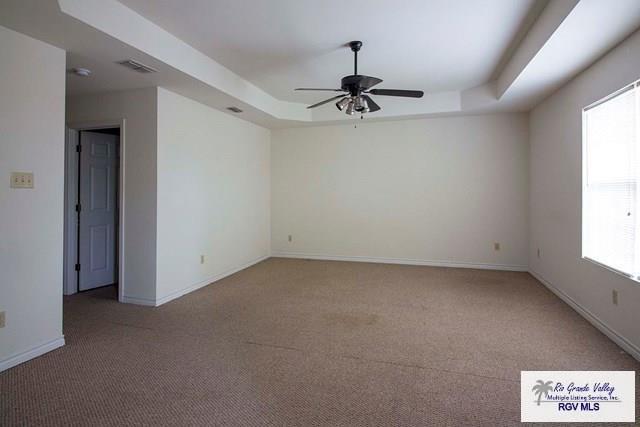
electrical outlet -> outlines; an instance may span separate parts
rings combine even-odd
[[[288,242],[292,242],[292,235],[288,235]]]
[[[612,302],[614,305],[618,305],[618,293],[616,289],[612,290]]]
[[[205,257],[206,256],[202,255],[200,257],[200,263],[203,264],[205,263]]]
[[[537,248],[537,257],[539,260],[540,256],[540,248]]]
[[[30,189],[34,188],[34,178],[33,173],[25,172],[12,172],[11,177],[10,188],[23,189]]]
[[[495,244],[494,242],[494,250],[496,251],[500,251],[500,243],[496,242]]]
[[[1,311],[0,314],[0,328],[4,328],[5,326],[5,311]]]

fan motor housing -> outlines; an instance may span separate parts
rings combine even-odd
[[[360,95],[363,91],[367,90],[376,84],[382,81],[381,79],[374,77],[362,75],[351,75],[341,78],[341,89],[349,92],[351,96],[356,96]]]

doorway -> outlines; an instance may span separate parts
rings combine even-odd
[[[64,294],[68,295],[78,292],[109,286],[116,286],[119,300],[122,295],[121,265],[122,253],[121,249],[122,233],[121,223],[122,205],[122,154],[123,137],[122,126],[69,126],[67,130],[65,169],[65,219]]]

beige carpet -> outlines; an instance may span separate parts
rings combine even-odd
[[[529,275],[521,273],[357,263],[271,259],[156,309],[114,302],[114,290],[108,288],[64,298],[64,330],[67,346],[0,374],[0,425],[248,425],[415,426],[518,425],[520,415],[519,382],[520,370],[640,370],[640,365]]]

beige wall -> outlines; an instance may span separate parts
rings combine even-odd
[[[158,133],[157,300],[162,303],[207,284],[270,255],[270,130],[229,115],[164,89],[160,88],[158,94]],[[201,255],[205,256],[205,262],[201,265]]]
[[[581,118],[582,108],[640,78],[640,32],[637,32],[587,70],[535,108],[530,115],[531,172],[530,179],[531,206],[530,221],[530,270],[574,302],[602,328],[617,337],[619,343],[640,358],[640,284],[581,258],[582,125]],[[612,302],[612,292],[615,288],[619,294],[619,303],[616,307]],[[538,248],[541,256],[537,256]]]
[[[272,132],[272,250],[274,255],[372,260],[446,265],[527,269],[528,165],[527,116],[522,114],[457,117],[370,123],[358,121],[346,125],[276,130]],[[494,242],[500,242],[501,251],[494,251]]]
[[[0,371],[64,344],[62,333],[63,201],[64,187],[64,127],[65,51],[0,26],[0,311],[6,311],[6,326],[0,329]],[[9,189],[10,174],[17,171],[34,173],[34,189]]]
[[[157,124],[157,87],[137,90],[73,97],[67,101],[67,123],[115,122],[125,118],[125,130],[124,183],[125,187],[124,202],[124,219],[121,223],[125,230],[124,249],[125,253],[123,294],[125,302],[154,305],[156,297],[156,252]]]

